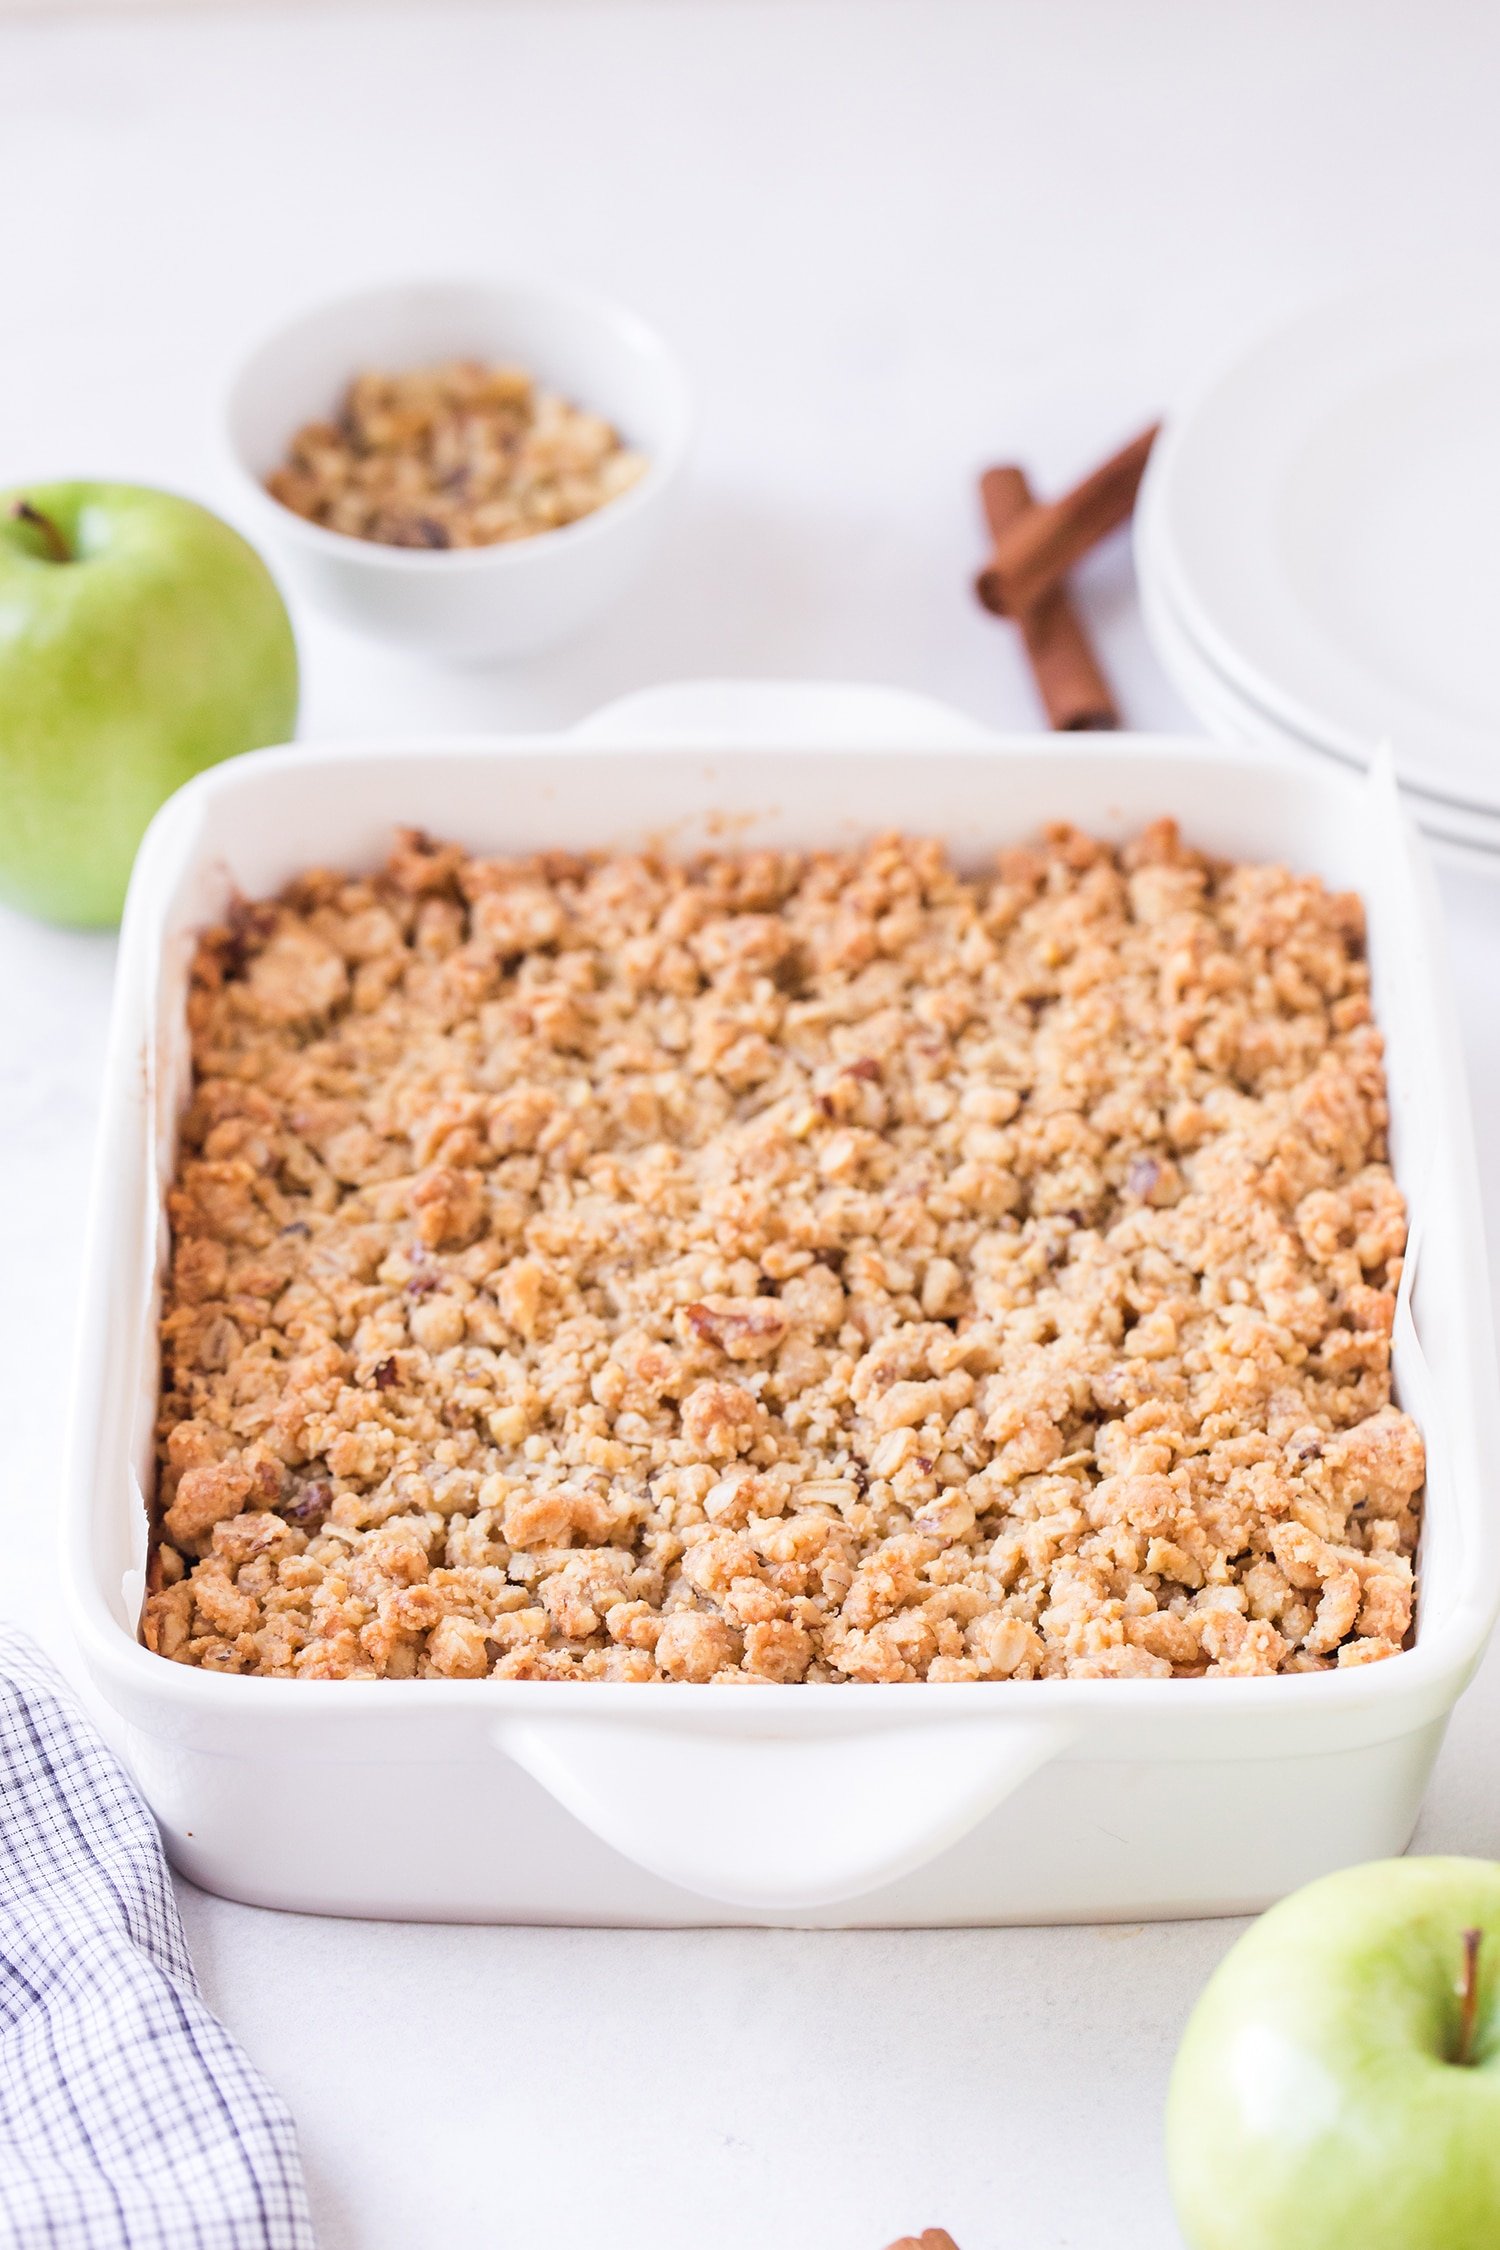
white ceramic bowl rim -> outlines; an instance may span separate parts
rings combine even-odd
[[[240,480],[252,490],[259,505],[274,512],[280,531],[317,552],[334,553],[378,569],[417,569],[454,572],[522,568],[539,544],[554,552],[559,539],[573,546],[599,534],[606,520],[637,512],[673,477],[684,460],[691,437],[690,395],[682,365],[659,331],[624,303],[578,284],[552,281],[518,272],[478,277],[454,273],[399,278],[307,302],[261,335],[241,357],[228,388],[225,433],[228,455]],[[646,473],[628,490],[574,521],[516,540],[458,549],[414,548],[368,540],[314,523],[279,501],[247,462],[236,435],[237,407],[264,353],[295,331],[328,315],[350,311],[406,288],[436,293],[448,289],[532,297],[593,316],[631,336],[634,343],[656,360],[671,395],[670,438],[649,455]],[[318,410],[310,403],[308,419]]]

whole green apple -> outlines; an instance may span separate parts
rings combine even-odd
[[[290,622],[275,583],[254,550],[226,524],[191,501],[162,491],[103,483],[38,485],[0,496],[0,899],[49,919],[91,926],[117,921],[136,848],[152,815],[169,794],[199,770],[234,754],[289,738],[297,716],[298,666]]]
[[[1179,2221],[1192,2250],[1495,2250],[1500,2243],[1500,1865],[1461,1857],[1376,1862],[1323,1878],[1267,1912],[1215,1972],[1189,2024],[1173,2072],[1167,2110],[1167,2158]]]

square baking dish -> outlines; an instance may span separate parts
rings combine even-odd
[[[1201,1915],[1252,1910],[1326,1869],[1404,1848],[1451,1708],[1477,1663],[1500,1599],[1500,1547],[1482,1447],[1496,1426],[1488,1289],[1471,1127],[1431,877],[1388,778],[1288,768],[1194,741],[993,737],[943,707],[881,690],[722,685],[637,696],[566,738],[283,748],[214,767],[164,807],[142,848],[125,920],[95,1189],[66,1489],[65,1576],[81,1648],[179,1868],[207,1889],[260,1905],[348,1915],[603,1924],[926,1925]],[[196,933],[238,892],[264,896],[311,863],[367,869],[403,823],[491,852],[720,843],[847,847],[891,827],[940,836],[969,867],[1056,818],[1117,838],[1165,813],[1216,854],[1289,861],[1365,898],[1376,1014],[1387,1039],[1394,1165],[1411,1207],[1411,1241],[1394,1330],[1396,1396],[1424,1429],[1429,1470],[1414,1644],[1395,1658],[1339,1672],[1253,1679],[713,1687],[504,1681],[310,1682],[217,1675],[163,1661],[137,1642],[157,1376],[156,1319],[166,1232],[161,1207],[189,1072],[183,1001]]]

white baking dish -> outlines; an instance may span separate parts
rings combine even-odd
[[[276,750],[217,766],[175,797],[150,830],[131,890],[120,965],[67,1489],[66,1568],[80,1643],[179,1866],[207,1888],[260,1904],[342,1914],[603,1923],[925,1924],[1206,1914],[1251,1909],[1324,1870],[1404,1846],[1451,1706],[1474,1668],[1500,1597],[1500,1543],[1482,1443],[1497,1428],[1486,1272],[1467,1100],[1427,869],[1386,781],[1266,767],[1207,743],[994,739],[940,708],[866,690],[700,689],[634,700],[572,738]],[[1425,1429],[1430,1469],[1416,1645],[1393,1660],[1340,1673],[1259,1680],[716,1688],[501,1682],[286,1682],[212,1675],[161,1661],[136,1642],[153,1404],[160,1196],[184,1085],[183,989],[194,934],[235,888],[264,895],[308,863],[375,864],[395,823],[414,822],[483,850],[622,845],[665,836],[685,848],[711,834],[831,846],[892,826],[940,834],[971,864],[1058,815],[1117,836],[1166,811],[1216,852],[1295,862],[1365,896],[1378,1012],[1388,1038],[1395,1162],[1412,1207],[1414,1252],[1397,1319],[1397,1392]]]

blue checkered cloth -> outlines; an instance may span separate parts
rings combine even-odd
[[[156,1830],[126,1775],[87,1722],[60,1677],[23,1635],[0,1625],[0,2250],[314,2250],[291,2115],[202,2002]]]

